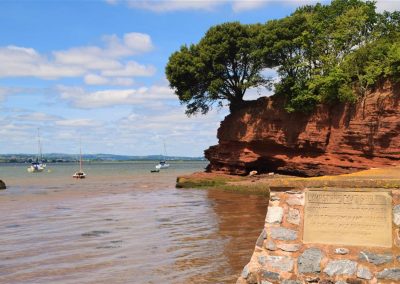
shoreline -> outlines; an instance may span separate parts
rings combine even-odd
[[[343,188],[400,188],[400,165],[395,167],[375,168],[358,172],[333,176],[307,177],[302,177],[288,176],[277,174],[264,174],[249,176],[236,176],[220,173],[216,173],[196,172],[190,175],[178,176],[176,182],[176,188],[183,188],[217,189],[260,194],[265,194],[271,191],[288,190],[298,188],[334,188],[338,187]]]
[[[256,283],[302,283],[305,277],[301,272],[308,263],[303,264],[304,259],[311,253],[318,252],[320,258],[312,256],[310,261],[316,261],[316,270],[306,271],[316,279],[318,283],[337,283],[346,279],[351,279],[361,283],[360,279],[370,279],[374,282],[379,279],[387,283],[400,277],[398,268],[393,268],[394,260],[399,251],[400,236],[395,226],[399,215],[395,209],[399,207],[400,197],[400,166],[386,168],[375,168],[354,173],[335,176],[325,176],[310,178],[304,178],[276,175],[261,175],[241,177],[212,173],[196,173],[186,176],[178,177],[176,186],[180,188],[187,188],[191,187],[220,190],[231,190],[250,193],[255,192],[268,194],[269,198],[264,227],[260,228],[261,234],[255,242],[255,246],[248,263],[244,268],[236,283],[241,284]],[[324,244],[303,242],[304,220],[304,211],[305,193],[314,190],[338,193],[347,191],[354,195],[375,194],[387,195],[393,203],[389,214],[393,214],[394,226],[390,229],[395,245],[390,248],[378,248],[365,243],[361,246],[352,244]],[[359,257],[362,253],[366,254],[383,256],[383,253],[390,253],[384,269],[375,265],[370,265],[367,270],[364,266],[363,259]],[[338,263],[350,264],[355,267],[347,276],[329,270]],[[340,248],[346,253],[345,260],[335,252]],[[359,273],[363,268],[367,272],[366,276]],[[342,216],[339,209],[337,216]],[[321,267],[325,267],[323,273]]]

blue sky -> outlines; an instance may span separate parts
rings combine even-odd
[[[183,1],[120,1],[116,0],[100,1],[6,1],[2,0],[0,7],[0,153],[34,153],[36,149],[36,131],[40,128],[44,152],[77,153],[81,136],[84,153],[105,153],[135,155],[157,154],[162,152],[162,144],[165,139],[168,155],[201,156],[206,148],[217,143],[216,134],[220,122],[227,113],[226,109],[215,109],[207,115],[188,118],[184,115],[184,109],[168,86],[164,71],[169,55],[184,44],[197,43],[212,25],[230,21],[239,21],[243,23],[257,23],[289,15],[298,6],[316,2],[311,0],[261,1],[244,0],[232,1]],[[389,10],[399,9],[400,4],[394,0],[378,1],[378,8]],[[253,90],[248,93],[248,100],[257,97],[257,91]],[[267,91],[260,90],[262,95],[268,95]]]

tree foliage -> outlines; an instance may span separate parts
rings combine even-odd
[[[261,76],[261,72],[264,68],[264,63],[260,38],[262,25],[243,25],[237,22],[218,25],[210,28],[198,44],[188,46],[184,45],[181,49],[170,56],[166,69],[166,74],[171,86],[182,103],[187,105],[186,113],[190,115],[200,112],[204,114],[208,112],[211,106],[216,103],[221,106],[227,100],[232,110],[240,106],[243,101],[243,96],[248,88],[262,86],[268,86],[269,81]]]
[[[330,5],[305,6],[296,10],[292,15],[282,19],[267,22],[263,31],[264,56],[269,62],[271,58],[278,59],[278,64],[272,67],[277,68],[280,78],[279,82],[275,86],[275,94],[286,98],[286,111],[312,111],[317,103],[354,102],[365,94],[366,90],[376,85],[379,79],[386,78],[395,78],[399,75],[398,60],[400,22],[399,12],[378,14],[375,10],[375,2],[355,0],[333,0]]]
[[[187,114],[206,113],[213,104],[221,105],[227,100],[232,111],[241,105],[245,91],[252,87],[263,86],[270,87],[271,81],[261,75],[264,68],[273,68],[278,72],[279,80],[274,85],[275,95],[285,97],[287,111],[312,111],[317,104],[322,103],[331,104],[339,102],[353,102],[364,96],[367,90],[374,87],[382,79],[394,80],[400,76],[400,11],[377,13],[374,1],[350,0],[334,0],[328,5],[317,4],[301,7],[292,14],[284,18],[269,21],[264,24],[244,25],[236,22],[218,25],[210,28],[198,44],[182,47],[170,57],[166,70],[168,80],[181,102],[187,105]]]

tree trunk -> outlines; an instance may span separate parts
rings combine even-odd
[[[238,98],[234,100],[231,100],[230,103],[229,108],[231,113],[235,112],[236,111],[242,107],[244,103],[244,100],[242,98]]]

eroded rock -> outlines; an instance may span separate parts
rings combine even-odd
[[[371,92],[366,94],[363,99],[354,104],[338,103],[334,105],[320,105],[309,116],[302,113],[287,113],[284,107],[285,103],[284,98],[276,97],[262,97],[255,101],[246,102],[241,108],[228,115],[221,124],[217,136],[219,140],[218,144],[205,151],[205,156],[210,162],[207,171],[212,171],[245,175],[254,170],[263,173],[271,172],[307,176],[334,175],[358,171],[375,167],[392,166],[395,161],[400,161],[400,137],[398,127],[398,119],[400,115],[400,105],[398,101],[398,86],[387,83]]]

